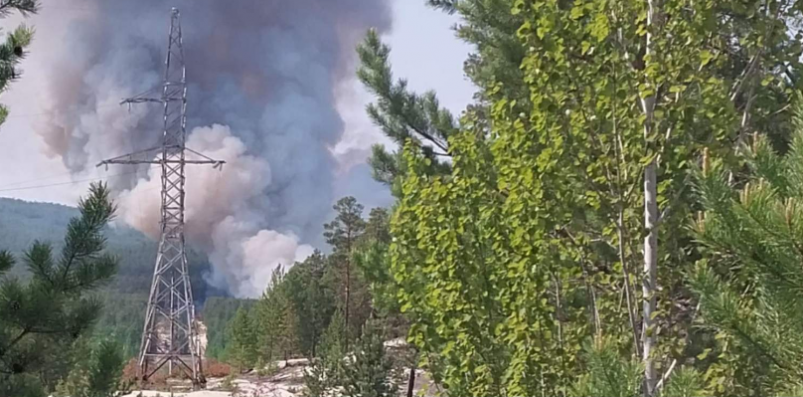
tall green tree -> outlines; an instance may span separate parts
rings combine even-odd
[[[226,354],[227,360],[233,367],[240,371],[252,369],[256,363],[258,356],[258,343],[257,331],[255,327],[254,320],[250,314],[248,308],[241,306],[237,311],[227,330],[228,339],[227,350]]]
[[[18,396],[44,396],[44,389],[54,387],[56,381],[66,374],[58,365],[68,353],[73,341],[86,334],[100,314],[102,303],[91,295],[94,289],[110,280],[116,272],[117,260],[104,252],[105,240],[102,230],[114,215],[115,207],[109,198],[109,190],[102,184],[93,184],[88,196],[79,202],[80,216],[70,221],[61,253],[54,255],[49,243],[37,242],[25,253],[24,262],[31,276],[27,281],[6,274],[16,261],[9,252],[0,252],[0,340],[0,394]]]
[[[385,354],[383,340],[381,332],[373,321],[369,321],[362,335],[354,347],[353,356],[348,358],[344,363],[343,381],[344,395],[352,397],[386,397],[397,396],[397,387],[392,375],[393,364]]]
[[[219,297],[209,297],[204,303],[202,310],[202,321],[207,330],[207,345],[205,351],[206,356],[223,361],[230,340],[227,333],[228,326],[240,308],[244,306],[251,310],[250,312],[252,316],[256,317],[255,322],[259,327],[258,316],[258,309],[253,309],[256,301],[240,299]],[[137,331],[137,335],[141,335],[141,325]],[[147,303],[147,295],[142,299],[146,300],[143,304]],[[142,313],[142,309],[136,313]]]
[[[342,316],[338,310],[333,315],[328,327],[324,333],[322,338],[318,356],[310,358],[311,362],[309,371],[304,374],[305,389],[304,394],[307,397],[324,397],[330,395],[341,386],[343,379],[344,347],[343,348],[344,334],[343,321]]]
[[[321,252],[316,251],[304,261],[296,264],[289,270],[285,279],[289,298],[293,306],[294,312],[297,316],[297,334],[301,352],[306,355],[313,357],[317,356],[320,341],[335,308],[331,291],[326,288],[324,276],[328,265],[327,259]]]
[[[401,321],[399,306],[396,297],[397,289],[390,271],[390,258],[388,254],[388,248],[391,242],[390,227],[390,219],[388,210],[384,208],[375,208],[370,211],[365,232],[361,237],[358,246],[353,255],[355,264],[359,270],[360,278],[365,281],[370,292],[371,306],[372,313],[390,321]]]
[[[259,328],[258,333],[258,345],[261,350],[261,357],[265,363],[278,359],[288,359],[299,351],[300,315],[293,303],[291,287],[283,267],[279,266],[273,272],[270,284],[257,305],[255,321]]]
[[[352,256],[358,240],[365,230],[366,223],[362,216],[363,206],[357,202],[355,198],[349,196],[339,200],[333,207],[337,215],[333,221],[324,225],[324,236],[333,249],[330,259],[333,263],[332,269],[342,288],[342,295],[338,293],[338,297],[343,297],[338,306],[343,310],[344,326],[346,334],[345,345],[347,350],[349,341],[353,335],[357,334],[362,324],[367,317],[364,309],[365,297],[364,289],[352,270]],[[355,313],[355,308],[362,309]],[[358,299],[352,299],[354,294]]]
[[[4,43],[0,43],[0,92],[5,91],[10,83],[20,77],[20,71],[16,68],[25,55],[25,50],[32,41],[34,30],[22,24],[12,32],[6,35]],[[0,3],[0,18],[3,18],[15,12],[18,12],[25,16],[29,14],[33,14],[37,12],[39,7],[39,0],[2,0]],[[8,115],[8,109],[4,106],[0,104],[0,125],[2,125]]]
[[[283,292],[281,288],[284,278],[284,272],[282,266],[275,268],[272,274],[270,283],[257,304],[255,309],[257,314],[256,322],[259,330],[258,335],[258,343],[261,358],[266,362],[270,362],[277,359],[280,348],[280,341],[284,326]]]

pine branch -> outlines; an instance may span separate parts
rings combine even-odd
[[[431,7],[442,10],[450,15],[455,13],[459,4],[459,0],[428,0],[428,3]]]
[[[93,259],[96,254],[103,250],[106,241],[101,232],[102,228],[113,218],[116,208],[109,198],[109,191],[105,184],[93,184],[90,188],[90,195],[85,199],[79,200],[79,207],[82,217],[72,219],[69,224],[60,266],[61,274],[56,281],[64,291],[71,290],[85,286],[92,285],[95,281],[99,281],[113,273],[113,269],[97,272],[98,279],[94,281],[85,278],[76,285],[71,285],[71,273],[75,265],[83,263],[85,267],[93,265],[83,262],[88,259]],[[81,269],[85,277],[90,269]],[[106,259],[99,262],[110,262]]]
[[[53,264],[50,246],[37,240],[29,250],[25,254],[25,258],[28,269],[36,279],[46,282],[48,285],[53,286],[52,272]]]
[[[14,266],[15,260],[13,256],[9,251],[5,250],[0,250],[0,275],[1,275],[9,270]]]
[[[382,127],[388,136],[400,143],[407,139],[411,130],[439,149],[446,156],[449,151],[446,139],[457,130],[452,116],[449,111],[441,107],[434,93],[430,91],[421,97],[407,90],[406,80],[400,80],[394,84],[389,62],[390,48],[381,42],[375,30],[370,30],[365,40],[357,50],[362,65],[357,72],[358,77],[363,84],[378,97],[378,103],[367,106],[367,111],[376,124]]]
[[[15,11],[19,12],[26,17],[29,14],[33,14],[38,12],[39,8],[39,0],[0,0],[0,18],[5,17]]]

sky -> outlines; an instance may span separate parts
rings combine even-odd
[[[32,130],[45,114],[40,104],[47,102],[44,80],[40,76],[46,71],[37,65],[47,61],[47,56],[36,52],[42,41],[57,41],[62,38],[49,37],[41,30],[21,67],[25,84],[13,84],[8,91],[0,95],[0,101],[10,108],[11,114],[4,125],[0,126],[0,171],[0,196],[73,205],[91,181],[100,178],[113,178],[124,170],[98,168],[94,174],[76,175],[67,171],[59,157],[49,157],[39,136]],[[468,103],[475,89],[462,73],[462,63],[471,48],[455,37],[452,27],[459,22],[458,17],[427,8],[423,0],[394,0],[392,31],[382,39],[392,47],[391,60],[395,77],[407,79],[411,89],[418,91],[436,90],[443,105],[458,115]],[[369,178],[370,170],[365,161],[372,143],[390,144],[365,115],[365,106],[373,99],[355,79],[339,87],[333,87],[339,94],[338,111],[345,124],[345,131],[340,141],[330,149],[338,165],[335,193],[336,197],[354,195],[368,207],[390,205],[390,197],[386,189],[378,184],[366,184],[364,179]],[[0,26],[4,32],[22,22],[35,26],[39,17],[33,16],[25,20],[15,16],[1,21]],[[82,8],[63,8],[56,6],[60,13],[82,13]]]

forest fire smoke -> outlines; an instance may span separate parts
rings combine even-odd
[[[58,158],[74,173],[86,172],[100,160],[159,144],[161,112],[157,107],[136,107],[129,111],[116,105],[120,100],[160,85],[169,9],[172,5],[182,10],[189,94],[187,147],[228,163],[221,171],[201,166],[187,167],[187,231],[189,243],[207,252],[214,267],[207,280],[241,298],[260,295],[274,268],[280,264],[289,265],[313,252],[309,243],[317,243],[333,201],[334,160],[329,150],[343,134],[343,122],[336,109],[335,87],[353,76],[354,46],[370,26],[386,32],[390,24],[390,0],[276,0],[233,2],[199,0],[118,2],[87,0],[62,2],[82,8],[68,24],[38,22],[40,33],[64,38],[57,47],[47,49],[51,69],[46,75],[47,117],[35,128],[46,144],[47,153]],[[115,181],[123,221],[152,236],[157,235],[159,215],[159,170],[140,168],[141,177]],[[64,18],[57,10],[43,8],[39,19]]]

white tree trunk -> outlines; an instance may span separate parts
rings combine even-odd
[[[642,281],[643,293],[643,331],[642,335],[643,351],[643,362],[645,369],[645,380],[644,395],[648,397],[653,396],[656,382],[655,369],[652,356],[652,351],[656,341],[653,324],[653,314],[656,308],[658,240],[657,235],[658,210],[657,205],[657,165],[654,159],[646,167],[644,173],[644,226],[648,233],[644,241],[644,264]],[[643,110],[646,116],[644,126],[645,142],[653,133],[656,101],[655,92],[650,96],[642,99]],[[648,8],[647,19],[646,52],[647,57],[653,54],[652,29],[656,19],[655,0],[647,0]],[[658,87],[652,87],[655,91]]]
[[[656,309],[657,271],[657,254],[658,248],[656,223],[658,217],[656,179],[656,165],[654,161],[646,167],[644,176],[645,212],[645,227],[649,232],[644,241],[644,263],[642,289],[644,299],[643,306],[643,361],[645,368],[645,396],[652,396],[656,378],[654,365],[651,355],[652,349],[655,344],[654,324],[652,316]]]

